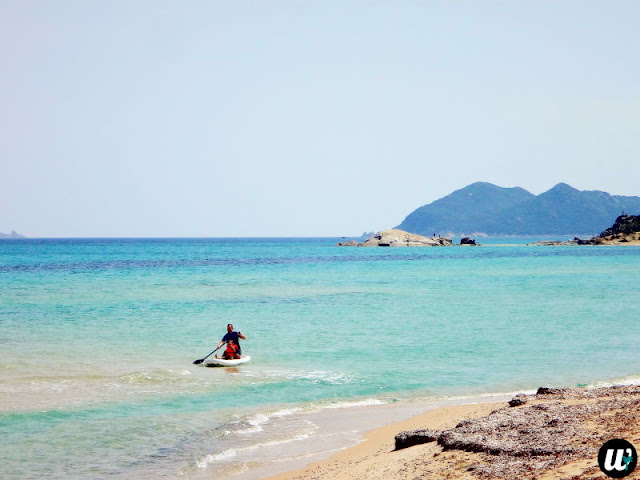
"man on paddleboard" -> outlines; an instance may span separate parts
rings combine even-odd
[[[241,339],[246,340],[246,337],[239,332],[235,332],[232,324],[227,324],[227,332],[224,336],[220,342],[217,347],[219,349],[225,342],[232,341],[237,347],[237,354],[241,356],[242,355],[241,348],[239,340]]]

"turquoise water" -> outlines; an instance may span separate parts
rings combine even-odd
[[[168,239],[164,240],[28,240],[0,242],[0,434],[4,442],[0,460],[0,478],[211,478],[240,461],[238,450],[258,451],[265,442],[301,443],[317,434],[313,422],[299,413],[370,404],[530,390],[542,385],[573,385],[640,381],[640,325],[640,247],[551,247],[499,246],[439,248],[334,248],[335,239]],[[255,361],[237,369],[211,369],[191,364],[211,351],[224,333],[227,322],[248,337],[242,347]],[[524,243],[516,239],[491,239],[488,243]]]

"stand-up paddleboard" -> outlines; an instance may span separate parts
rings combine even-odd
[[[209,359],[204,362],[207,367],[224,367],[237,366],[242,364],[247,363],[251,360],[251,356],[245,355],[238,359],[233,359],[229,360],[218,358]]]

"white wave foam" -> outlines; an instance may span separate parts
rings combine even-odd
[[[213,463],[223,461],[235,457],[238,453],[236,449],[228,449],[219,453],[206,455],[205,457],[196,461],[197,468],[207,468],[208,465]]]
[[[116,378],[116,380],[120,383],[132,385],[157,384],[172,383],[180,383],[184,382],[183,377],[193,375],[189,370],[153,369],[148,369],[129,373]]]
[[[594,388],[614,386],[635,386],[640,385],[640,374],[634,374],[623,377],[620,377],[605,381],[600,381],[584,385],[588,388]]]
[[[241,449],[239,450],[246,451],[251,451],[260,448],[285,444],[309,438],[316,427],[315,426],[307,433],[298,434],[298,435],[281,440],[275,440],[264,442],[258,443]]]
[[[383,400],[372,398],[362,400],[346,401],[331,403],[311,403],[306,408],[298,407],[287,408],[267,413],[262,412],[255,415],[240,423],[248,424],[250,427],[241,429],[235,431],[236,434],[245,435],[258,433],[264,430],[264,426],[274,418],[282,418],[299,412],[330,409],[334,409],[382,405],[387,403]]]
[[[262,414],[258,414],[253,417],[246,420],[247,425],[248,424],[252,426],[245,429],[237,430],[236,433],[241,434],[249,434],[258,432],[263,431],[263,425],[269,422],[270,418],[268,415]]]
[[[323,405],[319,405],[319,409],[330,409],[347,408],[369,406],[378,405],[382,405],[386,403],[385,401],[378,399],[373,398],[369,398],[369,399],[353,401],[347,401],[328,404]]]
[[[246,423],[252,426],[245,429],[237,430],[236,433],[245,435],[248,434],[257,433],[263,430],[263,425],[267,424],[272,418],[282,418],[300,411],[303,409],[295,407],[297,408],[290,408],[278,410],[270,413],[259,413],[248,419],[247,418]]]
[[[299,434],[295,436],[280,440],[275,440],[257,443],[246,447],[228,449],[216,454],[210,454],[196,461],[197,468],[203,469],[208,467],[208,465],[219,462],[223,462],[235,457],[243,453],[253,451],[262,448],[276,446],[306,439],[310,437],[315,428],[306,433]]]
[[[301,408],[295,407],[296,408],[292,408],[279,410],[271,414],[272,417],[279,417],[277,418],[288,416],[292,414],[296,413],[302,410]]]
[[[440,397],[433,397],[431,400],[437,401],[443,399],[453,401],[464,401],[478,399],[486,399],[506,397],[512,397],[519,394],[526,394],[530,395],[536,393],[537,389],[533,390],[522,390],[506,392],[501,392],[479,393],[464,395],[459,395]],[[474,403],[473,401],[468,403]]]
[[[258,377],[262,380],[270,380],[305,381],[314,384],[322,383],[335,384],[347,384],[353,382],[353,377],[344,372],[337,372],[320,370],[306,371],[272,370],[266,370],[262,371],[249,372],[246,376],[251,377]]]

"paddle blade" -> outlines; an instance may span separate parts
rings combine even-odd
[[[192,363],[196,365],[197,365],[203,362],[205,360],[203,359],[199,359],[197,360],[196,360]]]

